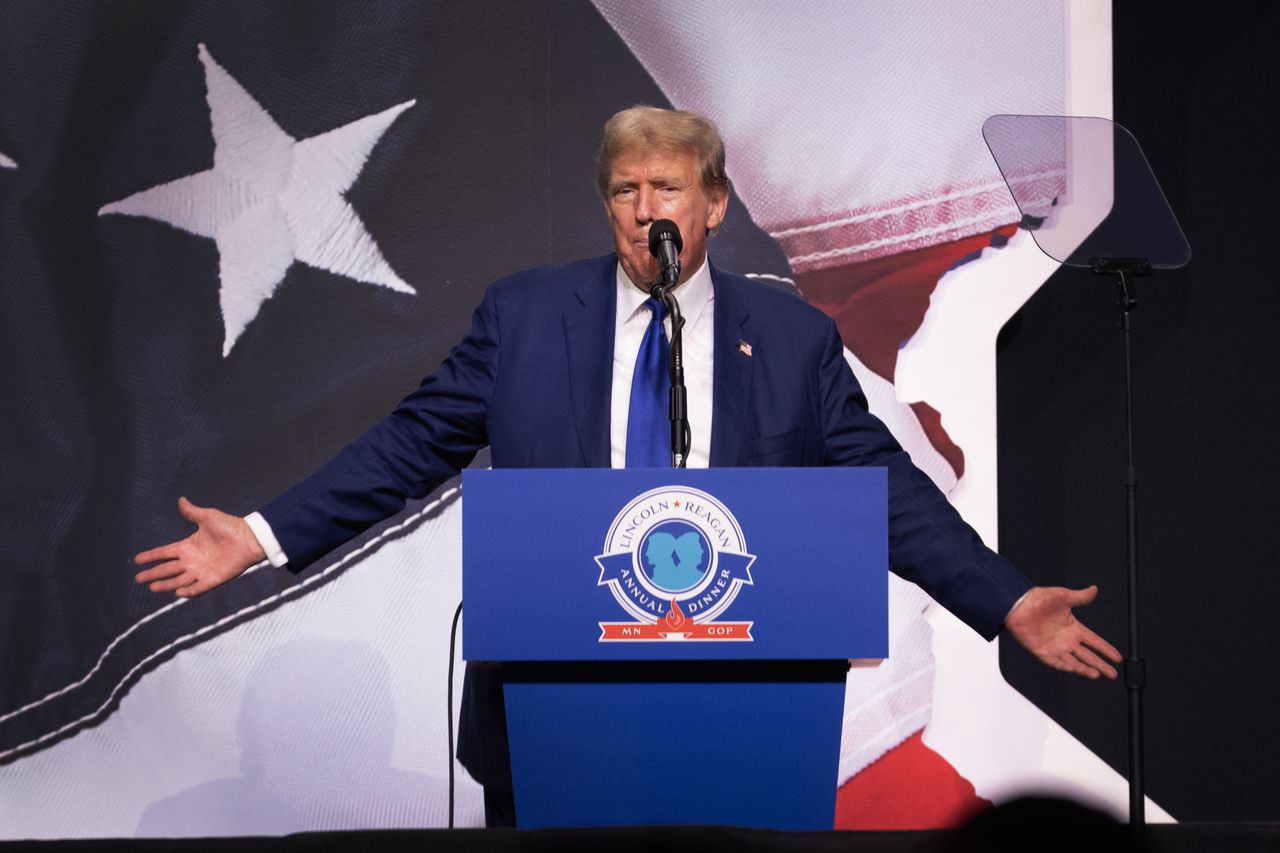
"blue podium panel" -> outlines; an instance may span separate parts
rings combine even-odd
[[[522,828],[561,826],[715,824],[786,830],[831,830],[834,820],[844,688],[844,673],[836,671],[833,682],[628,681],[624,672],[617,683],[510,681],[505,686],[518,826]]]
[[[464,471],[464,657],[470,660],[508,661],[848,659],[887,656],[887,532],[885,470],[870,468],[754,469],[508,470]]]

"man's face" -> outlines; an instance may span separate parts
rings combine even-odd
[[[648,243],[649,225],[656,220],[669,219],[679,227],[683,245],[681,256],[681,283],[700,266],[706,255],[707,231],[718,226],[723,219],[727,204],[727,192],[707,194],[699,180],[697,159],[690,153],[664,152],[641,149],[618,156],[612,164],[606,202],[606,209],[620,263],[632,282],[645,291],[661,276],[657,261],[650,253]]]

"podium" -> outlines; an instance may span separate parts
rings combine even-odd
[[[845,683],[849,659],[887,656],[887,535],[885,470],[874,468],[755,469],[504,470],[463,472],[464,658],[502,664],[517,821],[520,827],[680,824],[720,824],[792,830],[829,830],[833,824]]]

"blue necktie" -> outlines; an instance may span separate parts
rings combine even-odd
[[[664,306],[660,300],[651,297],[645,304],[651,311],[651,319],[638,353],[631,385],[626,444],[626,467],[669,467],[671,462],[669,407],[670,381],[668,370],[668,345],[663,326]]]

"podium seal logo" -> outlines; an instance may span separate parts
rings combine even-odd
[[[657,641],[752,641],[751,622],[720,621],[719,617],[730,607],[744,585],[753,585],[750,568],[756,557],[747,552],[740,524],[718,499],[705,492],[684,486],[665,486],[645,492],[632,500],[617,514],[605,538],[604,552],[594,558],[600,569],[598,586],[607,586],[620,607],[632,617],[632,622],[600,622],[600,642]]]

